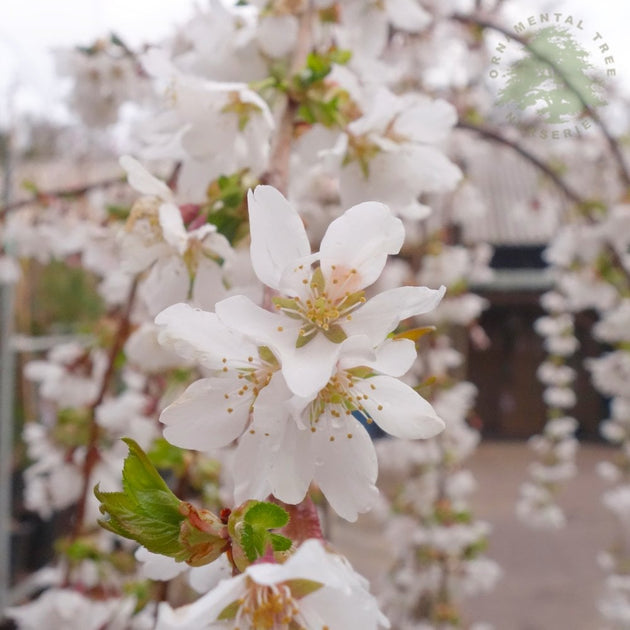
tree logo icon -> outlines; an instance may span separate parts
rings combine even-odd
[[[606,42],[599,32],[589,36],[581,20],[577,21],[572,16],[559,13],[543,13],[526,18],[514,26],[515,34],[497,45],[489,73],[490,79],[500,80],[501,86],[497,90],[496,104],[508,109],[507,120],[512,123],[525,122],[532,130],[532,125],[537,128],[530,134],[540,137],[556,139],[582,135],[591,125],[595,109],[606,104],[604,77],[615,76],[614,59]],[[599,52],[604,68],[596,68],[591,61],[591,54],[595,49]],[[523,54],[508,54],[508,47],[516,42],[523,44]]]
[[[602,87],[593,76],[594,67],[588,62],[589,54],[579,45],[569,29],[549,26],[536,33],[529,43],[528,55],[511,65],[506,74],[507,84],[500,90],[497,102],[502,105],[514,105],[520,110],[534,109],[541,118],[550,124],[560,124],[569,122],[583,113],[585,104],[592,108],[605,104]]]

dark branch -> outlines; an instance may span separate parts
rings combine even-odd
[[[556,172],[547,164],[526,149],[514,142],[506,138],[497,132],[488,128],[474,125],[463,121],[458,121],[457,127],[475,132],[487,139],[509,147],[532,164],[548,177],[564,194],[568,199],[578,205],[584,205],[584,200],[580,195],[568,186]]]
[[[464,24],[473,25],[481,28],[493,30],[522,45],[536,57],[550,66],[557,76],[561,78],[569,90],[577,96],[583,108],[600,129],[606,140],[617,164],[621,178],[625,186],[630,188],[630,174],[627,168],[618,143],[613,137],[595,110],[585,99],[581,92],[577,89],[559,66],[551,59],[542,54],[537,50],[524,38],[495,23],[473,16],[454,14],[451,19]]]
[[[32,197],[16,201],[6,205],[0,208],[0,219],[9,212],[34,204],[46,204],[55,199],[73,199],[84,195],[93,190],[112,187],[116,185],[125,183],[127,177],[123,176],[102,180],[80,186],[48,191],[36,191]]]

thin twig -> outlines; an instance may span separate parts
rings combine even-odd
[[[100,388],[96,398],[90,406],[89,429],[89,434],[82,474],[82,489],[76,509],[74,526],[72,533],[72,540],[76,540],[82,530],[88,496],[90,492],[91,474],[99,458],[98,447],[99,426],[96,420],[96,411],[103,401],[106,394],[109,389],[115,370],[116,360],[126,341],[131,331],[131,325],[130,318],[135,299],[137,287],[137,280],[133,281],[124,309],[121,315],[112,345],[109,351],[106,370],[101,382]]]
[[[457,127],[463,129],[473,131],[485,138],[509,147],[525,159],[531,163],[549,178],[565,195],[570,200],[578,205],[584,205],[584,199],[564,182],[560,176],[547,164],[523,147],[515,142],[503,136],[495,130],[465,122],[459,120]]]
[[[114,178],[110,178],[75,187],[46,191],[37,191],[32,197],[16,201],[0,207],[0,219],[7,213],[29,205],[41,203],[45,204],[54,199],[71,199],[85,194],[93,190],[112,187],[116,185],[125,183],[127,176],[119,176]]]
[[[549,65],[556,75],[561,78],[569,90],[576,95],[584,109],[600,129],[606,140],[617,164],[621,178],[625,186],[630,188],[630,174],[624,160],[618,143],[613,137],[602,120],[594,109],[585,99],[581,92],[577,89],[559,66],[551,59],[542,54],[537,50],[524,38],[495,23],[473,16],[455,14],[450,17],[455,21],[465,24],[471,24],[484,29],[494,30],[508,38],[519,43],[540,60]]]
[[[262,179],[286,195],[288,190],[289,174],[289,162],[294,129],[295,117],[299,104],[287,94],[284,110],[280,119],[277,132],[271,153],[268,173]],[[300,16],[299,28],[296,47],[292,59],[288,75],[289,79],[299,72],[305,64],[312,45],[312,2],[309,1],[305,9]]]

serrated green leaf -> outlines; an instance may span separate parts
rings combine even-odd
[[[271,533],[270,536],[271,543],[274,551],[288,551],[291,547],[293,543],[290,539],[279,534]]]
[[[209,563],[220,556],[227,546],[227,531],[219,517],[206,510],[200,510],[189,504],[181,501],[172,493],[147,456],[135,441],[125,438],[130,451],[123,465],[123,492],[101,492],[97,484],[94,493],[101,503],[100,510],[107,517],[98,521],[102,527],[114,533],[138,542],[152,552],[166,555],[195,566]]]
[[[181,524],[185,518],[179,511],[180,502],[170,490],[146,455],[135,441],[125,438],[124,440],[130,449],[123,466],[123,492],[101,492],[98,485],[93,492],[101,503],[100,510],[107,518],[99,520],[99,524],[106,529],[124,537],[137,541],[151,551],[171,556],[177,555],[182,549],[178,539]]]
[[[255,529],[251,524],[244,523],[241,532],[240,543],[249,562],[253,562],[259,557],[263,556],[265,552],[265,544],[269,534],[264,530]]]
[[[286,510],[275,504],[251,500],[234,510],[230,516],[228,528],[232,536],[232,542],[233,556],[237,565],[242,572],[248,564],[270,552],[277,551],[285,551],[291,548],[293,541],[283,536],[270,532],[269,530],[284,527],[289,521],[289,516]]]
[[[244,521],[250,524],[254,527],[269,529],[274,529],[283,527],[289,522],[289,515],[283,508],[276,504],[264,502],[257,502],[244,513]]]

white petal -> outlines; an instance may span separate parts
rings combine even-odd
[[[277,59],[288,55],[294,48],[298,33],[298,21],[296,17],[292,15],[272,15],[260,18],[257,36],[259,45],[263,53],[272,58]]]
[[[172,199],[172,193],[168,186],[162,181],[153,176],[136,160],[130,156],[126,155],[120,157],[119,162],[121,166],[127,173],[128,183],[137,191],[145,195],[156,196],[166,201]]]
[[[157,315],[154,322],[161,327],[158,336],[159,343],[167,347],[171,347],[181,356],[189,360],[197,360],[207,367],[217,369],[223,367],[223,357],[229,360],[241,358],[245,359],[249,356],[257,356],[256,346],[225,326],[219,319],[216,314],[196,309],[185,303],[172,305]]]
[[[431,146],[412,146],[406,152],[406,158],[409,162],[409,168],[402,168],[409,171],[415,168],[415,178],[417,182],[417,192],[447,192],[453,190],[462,177],[462,173],[459,167],[455,164],[442,152]]]
[[[223,281],[223,269],[217,262],[209,258],[202,257],[198,263],[195,275],[192,293],[192,301],[194,305],[204,310],[214,310],[217,301],[225,298],[228,293]]]
[[[404,219],[412,221],[421,221],[427,219],[432,213],[431,207],[413,200],[410,204],[402,206],[398,208],[398,214]]]
[[[431,404],[410,387],[398,379],[384,375],[355,381],[355,390],[364,395],[362,405],[376,423],[386,432],[396,437],[406,439],[424,439],[433,437],[444,429],[445,424],[437,415]]]
[[[272,288],[279,288],[279,283],[283,270],[298,259],[310,254],[310,245],[301,218],[279,191],[270,186],[257,186],[255,190],[248,193],[248,200],[251,240],[250,252],[254,269],[259,279]]]
[[[431,21],[431,15],[426,11],[414,0],[387,0],[386,5],[386,9],[390,22],[395,28],[409,32],[418,32],[426,28]]]
[[[314,463],[311,447],[311,434],[309,430],[298,428],[294,420],[289,417],[287,403],[292,395],[281,375],[276,373],[267,387],[262,390],[255,403],[251,429],[255,430],[259,441],[259,449],[267,451],[268,463],[266,475],[273,495],[286,503],[297,504],[303,500],[313,477]],[[253,468],[250,473],[256,476],[261,472]]]
[[[344,329],[347,334],[365,334],[371,339],[374,345],[381,343],[390,332],[394,330],[401,321],[407,318],[429,312],[435,308],[445,294],[445,287],[435,290],[424,287],[405,286],[385,291],[373,297],[364,305],[354,312],[352,320],[344,324]]]
[[[349,521],[355,521],[359,513],[367,512],[378,498],[378,491],[375,485],[378,469],[375,449],[367,432],[359,422],[352,418],[340,430],[332,430],[318,429],[313,435],[316,445],[316,459],[315,480],[332,507],[341,517]],[[331,442],[330,437],[336,437]]]
[[[341,267],[347,270],[356,269],[359,275],[359,284],[352,291],[371,285],[380,275],[387,259],[387,255],[398,253],[403,243],[405,234],[402,222],[391,214],[390,210],[383,204],[375,202],[364,202],[349,209],[340,217],[331,223],[321,242],[320,253],[322,271],[327,279],[334,275],[332,267]]]
[[[433,144],[444,142],[449,136],[454,126],[457,122],[457,111],[449,102],[440,99],[434,100],[425,97],[413,98],[413,103],[401,112],[394,122],[394,131],[414,142]]]
[[[248,421],[252,397],[247,394],[241,395],[237,393],[241,385],[241,381],[230,376],[225,378],[211,377],[197,381],[188,387],[182,395],[162,412],[159,420],[166,425],[164,436],[170,443],[183,448],[205,451],[226,446],[242,434]]]
[[[279,450],[273,459],[269,474],[269,479],[273,495],[285,503],[298,504],[303,500],[313,478],[315,463],[315,459],[312,451],[311,434],[309,429],[298,427],[292,418],[287,425],[282,443]]]
[[[301,348],[295,347],[301,325],[299,321],[271,313],[259,307],[244,296],[233,296],[216,304],[216,314],[228,326],[264,345],[268,345],[280,359],[283,375],[290,389],[298,396],[309,397],[325,386],[333,372],[335,364],[343,345],[330,342],[322,334],[318,334],[311,341]]]
[[[142,576],[154,580],[162,580],[167,581],[172,579],[187,569],[189,566],[181,562],[176,562],[173,558],[159,554],[153,553],[141,546],[135,551],[135,558],[139,561],[140,565],[139,569]]]
[[[255,402],[253,420],[249,428],[240,439],[236,452],[233,471],[234,481],[234,497],[237,505],[249,499],[261,500],[271,493],[270,472],[281,448],[284,434],[289,418],[289,411],[285,403],[291,395],[280,373],[274,373],[268,385],[262,389]]]
[[[176,250],[179,255],[183,255],[187,248],[187,235],[180,210],[177,206],[171,203],[161,204],[159,211],[159,221],[164,239]]]
[[[152,317],[167,307],[175,303],[184,301],[187,297],[190,280],[189,274],[185,264],[179,256],[167,256],[157,261],[139,287],[139,294]]]
[[[191,587],[198,593],[203,594],[208,592],[216,586],[220,580],[226,579],[232,577],[232,566],[228,560],[225,553],[216,560],[210,564],[198,567],[191,567],[188,580]]]
[[[405,339],[393,340],[389,339],[384,342],[374,349],[373,357],[368,356],[365,352],[360,354],[355,352],[351,354],[344,351],[340,357],[339,363],[340,369],[347,369],[361,365],[368,366],[381,373],[396,377],[402,376],[410,369],[417,357],[417,353],[415,343],[409,339]]]
[[[173,610],[166,602],[161,602],[158,611],[158,618],[155,630],[194,630],[211,627],[210,623],[216,620],[219,614],[230,604],[242,597],[246,593],[245,578],[244,574],[236,577],[220,581],[217,586],[191,604]]]

